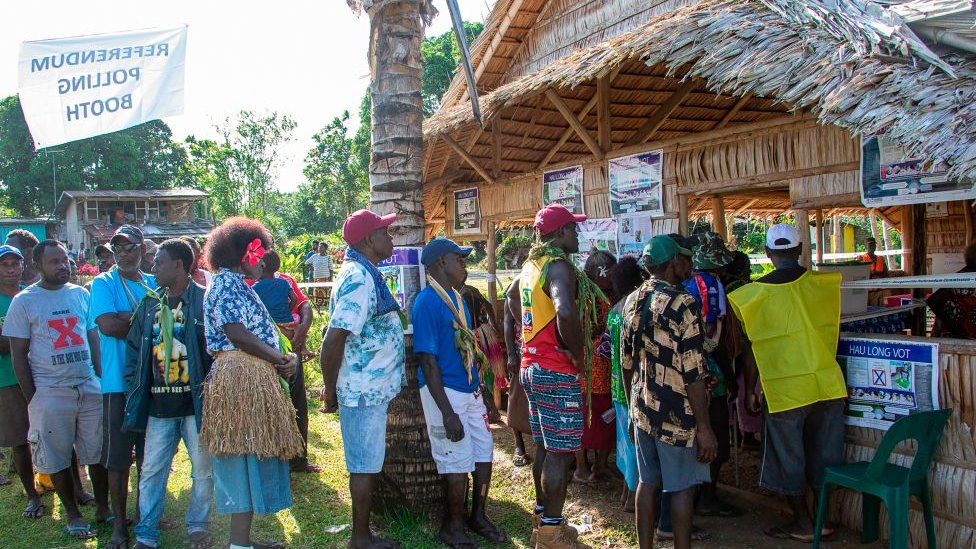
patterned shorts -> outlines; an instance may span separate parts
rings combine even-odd
[[[558,453],[571,453],[580,450],[583,431],[583,399],[581,385],[577,375],[554,372],[543,368],[536,363],[522,369],[520,375],[528,401],[530,426],[535,443],[542,443],[547,451]]]

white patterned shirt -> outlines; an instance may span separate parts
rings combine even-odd
[[[330,328],[344,329],[350,333],[346,341],[337,383],[337,399],[339,404],[346,407],[358,407],[362,398],[366,406],[385,404],[392,400],[406,384],[404,365],[405,352],[403,328],[398,313],[394,311],[377,317],[377,299],[373,279],[361,265],[353,261],[344,261],[340,270],[330,304]]]

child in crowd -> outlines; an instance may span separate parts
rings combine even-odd
[[[253,288],[267,309],[273,320],[283,328],[291,328],[298,320],[297,315],[293,314],[292,310],[298,299],[296,294],[287,281],[275,276],[280,267],[280,258],[275,250],[268,250],[262,260],[264,264],[262,275],[260,279],[254,283]]]

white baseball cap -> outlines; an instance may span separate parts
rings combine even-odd
[[[794,226],[780,223],[772,226],[768,231],[766,235],[766,247],[770,249],[777,250],[795,248],[801,244],[800,234]]]

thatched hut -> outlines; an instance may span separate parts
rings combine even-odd
[[[859,0],[672,0],[597,2],[590,0],[498,0],[472,50],[483,120],[474,119],[462,75],[455,79],[438,113],[425,122],[424,199],[428,233],[455,235],[454,191],[476,188],[480,202],[480,224],[456,235],[463,240],[488,240],[491,258],[496,224],[529,221],[541,204],[544,171],[581,165],[584,209],[591,218],[611,217],[608,163],[632,154],[661,150],[662,211],[651,219],[652,232],[684,232],[689,218],[709,216],[723,232],[728,214],[794,212],[801,227],[841,212],[872,214],[903,233],[906,271],[925,274],[930,252],[958,253],[973,237],[973,210],[967,202],[950,202],[940,218],[926,218],[924,204],[869,209],[862,206],[858,178],[862,150],[857,135],[879,132],[921,157],[944,159],[956,179],[976,181],[976,92],[974,12],[968,0],[918,0],[906,3]],[[940,542],[955,547],[976,544],[976,441],[971,430],[976,422],[976,346],[950,339],[942,343],[941,405],[956,410],[943,442],[934,476]],[[868,456],[883,433],[872,429],[848,428],[850,457]],[[855,495],[843,496],[844,521],[855,528],[860,518]],[[913,511],[913,542],[924,540],[921,516]]]

